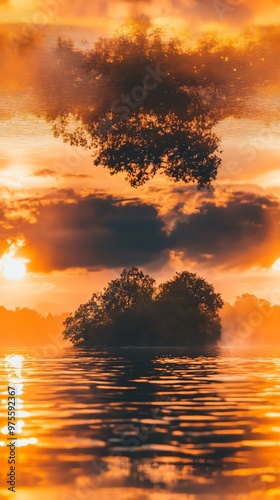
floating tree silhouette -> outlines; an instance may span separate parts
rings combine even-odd
[[[260,91],[277,84],[279,79],[274,63],[275,55],[272,43],[266,44],[247,33],[240,39],[223,39],[217,34],[207,34],[193,41],[187,34],[182,39],[172,38],[156,27],[145,17],[138,17],[126,22],[119,32],[110,37],[99,38],[91,49],[76,48],[73,42],[59,38],[55,53],[47,54],[39,62],[38,83],[40,109],[38,113],[52,123],[54,134],[70,144],[90,149],[96,166],[103,165],[113,175],[123,171],[131,186],[139,186],[159,172],[176,181],[193,182],[199,187],[209,186],[216,178],[221,161],[220,142],[214,127],[223,119],[229,117],[248,117],[252,111],[252,96],[259,95]],[[279,35],[274,33],[275,47]],[[254,107],[254,116],[258,113]]]
[[[217,112],[213,112],[212,100],[208,97],[215,94],[216,90],[214,85],[189,67],[193,64],[193,55],[184,51],[178,40],[167,40],[159,30],[152,27],[148,20],[142,17],[134,20],[126,25],[121,33],[109,38],[102,38],[97,41],[91,51],[82,51],[75,49],[71,41],[59,40],[57,49],[59,68],[61,79],[67,78],[69,97],[62,95],[63,105],[56,101],[57,90],[61,97],[61,90],[54,88],[53,98],[57,103],[46,117],[53,122],[54,134],[73,145],[91,149],[95,166],[102,165],[110,170],[111,175],[124,171],[131,186],[138,186],[143,184],[159,171],[175,181],[194,182],[200,187],[209,186],[216,177],[221,160],[219,156],[219,139],[212,130],[218,119]],[[68,106],[67,99],[76,103]]]

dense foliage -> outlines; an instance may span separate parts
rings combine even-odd
[[[258,104],[261,95],[265,96],[267,89],[278,85],[279,74],[276,62],[280,36],[276,29],[271,31],[268,41],[266,31],[260,30],[235,37],[224,37],[213,32],[192,38],[186,31],[183,36],[172,37],[173,29],[160,29],[143,15],[127,21],[113,35],[97,39],[93,45],[75,46],[74,42],[60,38],[53,54],[46,53],[39,61],[36,90],[40,104],[39,114],[51,123],[55,134],[72,145],[90,149],[95,166],[103,165],[112,175],[123,171],[131,186],[139,186],[159,172],[176,181],[194,182],[200,187],[210,185],[215,180],[221,161],[220,141],[217,124],[226,118],[256,116],[267,118],[268,110],[263,111]]]
[[[70,144],[92,149],[95,166],[102,165],[110,170],[111,175],[124,171],[127,179],[133,187],[143,184],[158,172],[164,173],[174,181],[195,182],[200,187],[209,185],[216,177],[221,161],[219,157],[219,139],[212,130],[220,116],[213,112],[213,101],[205,99],[206,94],[213,97],[217,91],[213,81],[206,81],[205,77],[195,72],[194,60],[190,51],[185,52],[179,39],[169,40],[145,18],[138,18],[123,28],[122,32],[111,37],[98,39],[93,49],[84,52],[77,49],[68,41],[60,40],[58,46],[58,63],[62,73],[65,63],[69,77],[73,82],[71,93],[77,96],[74,106],[58,104],[49,118],[54,124],[55,135],[60,136]],[[69,74],[69,60],[73,61]]]
[[[214,344],[221,338],[221,326],[218,312],[223,304],[220,294],[215,292],[213,286],[195,274],[185,271],[181,273],[177,273],[173,279],[156,287],[155,280],[134,267],[129,270],[124,269],[119,278],[111,281],[102,292],[94,293],[90,300],[78,308],[74,314],[70,314],[64,323],[65,328],[63,334],[64,338],[71,341],[75,345],[85,345],[97,347],[146,346],[181,346]]]

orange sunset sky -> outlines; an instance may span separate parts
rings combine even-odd
[[[138,266],[161,282],[184,269],[196,272],[214,284],[225,300],[232,301],[241,293],[251,293],[275,303],[280,303],[280,223],[280,75],[279,62],[280,40],[280,8],[278,0],[165,0],[161,1],[70,0],[0,0],[0,60],[1,70],[0,93],[0,256],[4,256],[0,262],[1,305],[7,308],[30,307],[44,313],[57,313],[73,310],[109,281],[117,277],[123,267]],[[73,39],[76,45],[88,49],[99,36],[111,36],[127,17],[135,14],[145,14],[166,31],[183,39],[197,39],[207,32],[217,33],[224,41],[223,78],[240,83],[251,92],[241,110],[221,120],[215,131],[221,138],[222,164],[217,179],[209,190],[198,191],[194,185],[175,183],[161,174],[137,189],[129,186],[122,174],[111,177],[106,169],[93,166],[90,152],[64,143],[60,138],[55,138],[45,118],[59,100],[74,109],[80,97],[67,93],[67,67],[58,70],[54,49],[58,35]],[[14,276],[5,269],[5,256],[25,263],[27,274]],[[233,65],[225,44],[230,35],[234,37],[240,54]],[[255,50],[242,49],[250,37]],[[60,82],[56,87],[51,86],[54,80]]]

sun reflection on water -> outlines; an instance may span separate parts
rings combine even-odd
[[[18,418],[22,432],[18,434],[18,468],[19,500],[48,500],[50,494],[54,500],[89,500],[98,496],[99,500],[107,500],[112,497],[118,500],[142,499],[151,500],[185,500],[187,491],[189,500],[280,500],[279,426],[277,422],[280,414],[279,390],[280,370],[280,352],[273,355],[269,352],[240,354],[224,352],[202,356],[180,356],[125,353],[121,356],[114,356],[110,353],[97,355],[78,349],[70,350],[62,357],[43,361],[24,350],[23,358],[3,357],[0,366],[0,406],[7,397],[4,392],[7,376],[14,378],[21,389],[17,411],[26,412]],[[2,407],[5,418],[0,426],[6,425],[6,404]],[[3,442],[5,446],[6,436],[2,434]]]
[[[14,432],[17,439],[16,442],[16,447],[20,447],[37,444],[38,440],[34,437],[28,438],[18,438],[17,436],[24,433],[23,427],[25,426],[25,422],[24,418],[27,418],[31,416],[30,412],[24,410],[24,401],[21,397],[24,393],[24,384],[25,380],[23,374],[24,356],[17,354],[9,354],[5,356],[4,361],[5,370],[7,373],[7,389],[1,394],[7,397],[7,399],[2,399],[2,403],[7,410],[8,407],[8,386],[11,385],[15,388],[15,406],[16,410],[15,415],[15,428]],[[6,437],[9,433],[8,425],[1,428],[1,433]],[[4,447],[6,445],[5,441],[0,441],[0,446]]]

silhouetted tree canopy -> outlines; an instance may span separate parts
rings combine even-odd
[[[214,344],[221,338],[221,325],[218,312],[223,304],[220,294],[215,292],[213,286],[195,274],[187,272],[177,273],[173,279],[157,287],[154,279],[134,267],[128,270],[124,269],[119,278],[110,282],[103,292],[94,293],[90,300],[86,303],[81,305],[74,314],[70,314],[64,323],[65,328],[63,333],[64,339],[70,340],[74,345],[85,345],[97,347],[136,346],[201,346]]]
[[[252,97],[266,95],[267,89],[279,87],[279,72],[276,64],[279,32],[270,27],[268,36],[266,30],[258,30],[258,34],[247,32],[241,36],[231,39],[220,36],[216,33],[206,33],[198,39],[191,39],[186,32],[182,39],[171,38],[169,34],[155,27],[145,16],[128,21],[114,36],[99,38],[91,48],[76,48],[71,40],[59,39],[55,52],[46,53],[39,60],[36,90],[40,107],[38,113],[53,124],[54,133],[73,145],[78,145],[91,150],[95,165],[103,165],[113,174],[123,171],[132,186],[141,185],[157,173],[163,173],[175,181],[194,182],[199,186],[208,186],[215,179],[220,163],[219,139],[213,127],[223,119],[229,117],[255,117],[259,113],[267,119],[267,109],[264,115]]]
[[[55,108],[48,118],[55,121],[54,130],[55,134],[71,144],[88,148],[93,151],[94,165],[102,165],[108,168],[111,174],[125,171],[127,179],[133,187],[144,183],[158,172],[164,173],[175,181],[196,182],[199,187],[208,186],[216,176],[221,161],[218,155],[219,141],[213,130],[218,118],[210,100],[205,99],[205,91],[213,96],[216,90],[214,85],[198,72],[194,71],[192,54],[184,52],[179,40],[166,40],[159,29],[154,29],[146,18],[139,18],[124,28],[122,33],[109,38],[99,38],[93,49],[86,52],[75,50],[71,42],[59,40],[58,47],[59,68],[65,79],[64,65],[68,66],[67,61],[72,60],[71,73],[66,76],[73,82],[71,91],[76,96],[74,105],[67,109],[67,104],[63,109]]]

